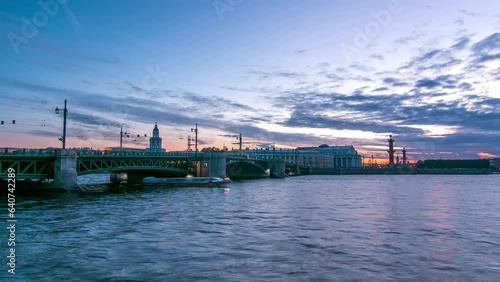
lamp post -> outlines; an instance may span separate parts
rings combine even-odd
[[[66,141],[66,133],[67,115],[67,101],[65,98],[64,102],[63,117],[63,134],[62,139],[60,139],[62,142],[62,149],[65,149]],[[55,114],[59,114],[60,111],[58,107],[56,107],[55,110]]]
[[[272,146],[273,144],[273,159],[275,159],[275,143],[273,142]]]
[[[189,156],[191,146],[194,145],[190,142],[195,141],[191,136],[192,135],[188,135],[187,142],[188,140],[187,153]]]
[[[195,134],[195,146],[196,158],[198,153],[197,143],[197,139],[198,133],[197,122],[194,129],[192,128],[191,127],[191,132],[194,132]]]
[[[243,144],[242,137],[242,133],[239,133],[239,135],[225,135],[229,137],[234,137],[238,140],[240,141],[236,143],[230,143],[233,144],[237,144],[239,145],[239,149],[238,153],[241,157],[242,153],[242,142]]]

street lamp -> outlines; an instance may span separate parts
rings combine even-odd
[[[236,143],[230,143],[233,144],[237,144],[239,145],[239,149],[238,153],[241,157],[242,153],[242,143],[243,145],[242,137],[242,133],[239,133],[239,135],[224,135],[230,137],[234,137],[238,140],[240,141]]]
[[[67,114],[67,101],[65,98],[64,102],[63,123],[63,137],[58,139],[62,141],[62,149],[65,149],[66,141],[66,132]],[[55,114],[59,114],[60,111],[58,107],[56,107],[55,110]]]
[[[196,158],[198,153],[197,143],[197,139],[198,133],[197,122],[194,129],[192,128],[191,127],[191,132],[194,132],[195,134],[195,146]]]

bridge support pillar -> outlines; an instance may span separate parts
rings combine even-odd
[[[198,165],[198,177],[215,177],[226,178],[226,158],[225,153],[206,153],[202,155],[202,156],[200,161]]]
[[[295,176],[299,176],[301,175],[299,166],[297,165],[295,166],[294,167],[294,174]]]
[[[77,180],[77,174],[76,170],[77,164],[77,154],[76,150],[64,149],[57,149],[56,152],[56,157],[54,171],[54,188],[62,188],[68,190],[78,187]]]
[[[270,176],[273,177],[280,178],[284,178],[288,176],[285,172],[285,163],[284,159],[272,159],[268,161],[268,163],[270,171]]]
[[[138,173],[127,173],[127,183],[138,183],[142,181],[144,177],[142,174]]]

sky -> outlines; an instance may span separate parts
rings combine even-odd
[[[500,1],[322,0],[305,1],[217,0],[168,1],[26,0],[16,1],[0,0],[0,121],[0,147],[29,148],[59,147],[62,128],[62,114],[55,115],[54,108],[63,108],[66,98],[68,111],[67,146],[100,148],[119,145],[121,127],[131,135],[124,138],[124,146],[146,148],[156,121],[166,150],[185,150],[191,130],[198,123],[198,147],[237,148],[235,135],[242,134],[244,147],[258,148],[271,146],[293,148],[300,146],[337,145],[352,145],[365,157],[387,158],[387,139],[393,134],[398,155],[404,146],[411,160],[445,158],[500,158]]]

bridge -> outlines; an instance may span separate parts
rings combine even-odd
[[[232,179],[249,178],[276,177],[280,178],[289,175],[294,175],[309,174],[309,168],[305,166],[300,166],[294,163],[284,161],[280,155],[276,155],[275,158],[268,158],[261,156],[251,156],[233,155],[227,154],[227,165],[226,167],[227,173]]]
[[[52,150],[26,150],[15,153],[6,153],[0,154],[0,179],[7,179],[9,169],[15,169],[16,179],[35,179],[40,180],[53,179],[53,186],[59,188],[72,188],[77,186],[77,176],[82,175],[100,173],[111,173],[111,180],[118,181],[122,180],[139,181],[145,176],[168,177],[192,175],[201,176],[231,177],[235,179],[242,178],[281,177],[286,177],[285,170],[299,175],[299,168],[294,164],[288,164],[280,159],[259,159],[221,153],[201,153],[197,155],[193,153],[149,153],[145,152],[135,153],[107,153],[96,151],[85,153],[79,153],[75,150],[65,149],[56,149]]]

